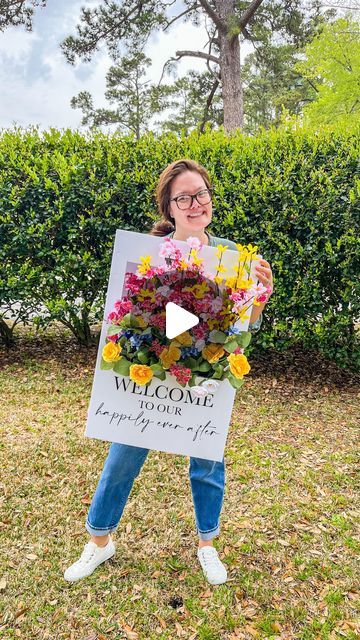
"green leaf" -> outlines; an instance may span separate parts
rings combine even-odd
[[[252,336],[251,332],[245,331],[238,334],[237,334],[236,338],[238,346],[242,348],[242,349],[246,349],[249,344],[250,344],[252,337]]]
[[[166,372],[165,371],[163,367],[158,363],[156,363],[151,365],[149,365],[155,376],[163,375],[161,374]]]
[[[183,362],[183,364],[184,366],[193,370],[196,368],[198,364],[196,359],[192,357],[187,357]]]
[[[102,358],[101,357],[100,368],[102,370],[108,370],[113,369],[114,363],[115,362],[107,362]]]
[[[194,373],[188,382],[189,387],[191,387],[196,386],[197,382],[196,384],[196,377],[197,377]]]
[[[107,333],[108,336],[112,336],[120,333],[122,329],[120,329],[122,328],[118,325],[111,324],[108,328]]]
[[[126,358],[122,357],[120,360],[115,363],[113,368],[114,372],[118,373],[124,376],[128,376],[129,374],[129,370],[132,363],[127,360]]]
[[[222,379],[223,375],[224,367],[221,365],[216,364],[218,365],[214,366],[213,365],[214,372],[212,376],[212,378],[217,379]]]
[[[225,343],[227,338],[228,338],[227,334],[221,331],[215,331],[212,335],[212,340],[211,338],[210,342],[221,344],[223,344]]]
[[[238,390],[239,389],[242,387],[245,381],[244,378],[240,379],[236,378],[230,371],[227,371],[225,375],[225,376],[229,381],[234,388]]]
[[[206,361],[203,361],[197,368],[198,371],[202,372],[206,372],[210,371],[211,367],[210,363]]]
[[[238,347],[239,346],[237,340],[234,339],[224,344],[224,346],[225,350],[229,353],[233,353]]]
[[[149,350],[142,349],[138,351],[136,355],[137,358],[141,364],[147,364],[149,360]]]
[[[166,379],[166,374],[165,370],[162,370],[161,372],[158,370],[157,369],[154,373],[154,377],[155,377],[163,381],[164,380]]]

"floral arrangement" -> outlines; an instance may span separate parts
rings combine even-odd
[[[216,255],[219,260],[216,273],[206,273],[199,253],[203,245],[197,238],[188,238],[189,251],[186,259],[171,238],[166,238],[160,246],[159,256],[164,260],[162,265],[151,267],[151,256],[141,257],[136,273],[126,273],[125,280],[126,295],[116,302],[107,319],[110,324],[107,333],[107,341],[102,351],[101,367],[129,377],[138,385],[149,385],[153,377],[164,380],[167,373],[175,377],[179,385],[184,387],[188,384],[195,396],[201,397],[214,392],[221,381],[227,378],[236,390],[242,386],[245,376],[251,369],[244,352],[251,339],[251,332],[241,331],[235,326],[237,321],[249,318],[246,313],[251,304],[258,305],[267,297],[267,288],[261,284],[255,285],[250,276],[251,263],[256,256],[257,246],[237,244],[238,261],[233,273],[229,273],[222,263],[227,246],[218,245]],[[165,335],[167,302],[173,302],[199,317],[200,323],[170,341]],[[196,380],[202,378],[199,386]]]

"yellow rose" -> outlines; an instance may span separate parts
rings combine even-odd
[[[187,331],[177,336],[175,342],[180,344],[183,346],[191,346],[192,344],[192,338],[189,332]]]
[[[121,346],[118,344],[110,341],[105,345],[103,349],[102,354],[103,359],[107,362],[114,362],[120,360],[122,356],[120,354],[121,350]]]
[[[242,379],[244,375],[245,375],[249,372],[251,368],[245,355],[241,354],[235,354],[231,353],[227,358],[230,365],[230,370],[233,375],[238,379]]]
[[[220,344],[212,343],[205,346],[202,351],[202,355],[210,364],[215,363],[223,356],[225,352],[223,346]]]
[[[144,385],[148,382],[153,378],[153,371],[149,366],[145,365],[138,364],[134,364],[130,366],[129,373],[130,378],[138,385]]]
[[[180,359],[181,355],[181,350],[177,347],[171,344],[170,344],[168,348],[164,348],[159,357],[162,365],[164,369],[169,369],[171,365]]]

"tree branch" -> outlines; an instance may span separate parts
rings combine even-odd
[[[244,29],[251,19],[261,4],[262,4],[263,0],[252,0],[252,1],[249,6],[240,17],[239,22],[240,28]]]
[[[218,64],[220,63],[220,59],[218,57],[201,52],[197,51],[190,51],[184,50],[186,51],[176,51],[177,60],[183,57],[187,56],[201,58],[215,63]]]
[[[202,121],[200,127],[200,133],[203,133],[204,131],[205,126],[209,109],[216,91],[219,85],[219,79],[217,78],[214,83],[212,87],[209,95],[207,99],[206,104],[204,109]]]
[[[211,6],[207,0],[199,0],[199,2],[207,14],[212,20],[219,30],[225,33],[227,30],[227,26]]]
[[[168,27],[180,18],[185,15],[189,13],[199,7],[198,3],[196,1],[192,6],[188,8],[184,11],[169,21],[163,29],[164,32]]]

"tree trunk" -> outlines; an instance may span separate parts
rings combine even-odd
[[[8,325],[3,318],[0,318],[0,342],[4,342],[2,343],[8,348],[14,345],[15,342],[13,334],[13,326],[12,328],[8,326]]]
[[[230,36],[229,31],[234,18],[235,10],[235,4],[234,0],[216,0],[216,8],[221,20],[227,24],[227,32],[219,30],[218,34],[220,54],[220,74],[222,86],[222,92],[224,116],[224,126],[227,133],[243,127],[243,98],[240,63],[240,44],[239,35]]]

